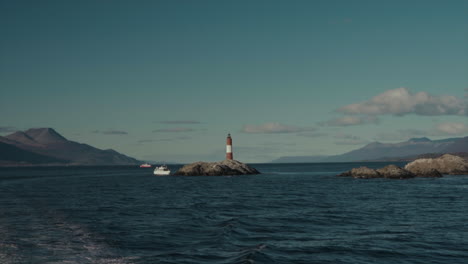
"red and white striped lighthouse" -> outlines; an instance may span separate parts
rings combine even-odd
[[[232,145],[232,139],[230,134],[228,134],[226,142],[226,159],[229,160],[233,160]]]

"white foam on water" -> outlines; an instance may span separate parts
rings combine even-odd
[[[23,263],[22,259],[26,258],[38,263],[75,264],[87,263],[104,264],[132,264],[138,258],[121,256],[113,249],[104,243],[97,242],[106,240],[101,235],[94,233],[84,226],[80,224],[68,221],[65,216],[58,212],[37,209],[34,213],[34,223],[28,228],[32,229],[27,238],[23,237],[22,240],[35,246],[38,252],[44,252],[44,254],[32,256],[28,255],[31,252],[25,252],[20,245],[0,243],[0,264],[8,264]]]
[[[74,223],[61,222],[59,225],[55,225],[65,234],[63,241],[66,243],[68,242],[64,240],[72,239],[66,244],[57,248],[56,246],[48,248],[48,250],[59,251],[65,257],[70,257],[73,259],[61,260],[61,263],[66,260],[70,263],[82,263],[85,259],[87,263],[106,264],[132,264],[136,257],[131,257],[113,256],[115,253],[110,247],[102,243],[97,242],[94,240],[104,240],[103,238],[93,233],[84,226]],[[72,241],[79,241],[78,245]]]
[[[18,250],[18,246],[16,244],[6,243],[1,243],[0,241],[0,263],[5,264],[12,264],[20,262],[20,261],[19,257],[15,254],[13,253],[16,252]],[[10,252],[12,253],[7,253]]]

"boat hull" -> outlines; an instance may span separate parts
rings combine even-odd
[[[161,171],[155,170],[154,173],[154,175],[162,176],[163,175],[170,175],[170,171]]]

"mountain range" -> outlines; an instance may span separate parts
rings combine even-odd
[[[4,137],[0,136],[0,165],[39,165],[43,164],[52,165],[133,165],[142,163],[139,160],[129,157],[111,149],[103,150],[84,144],[68,140],[51,128],[33,128],[25,131],[18,131]]]
[[[439,140],[431,140],[428,138],[424,137],[422,138],[413,138],[407,141],[398,143],[387,143],[373,142],[363,147],[343,154],[331,156],[306,156],[282,157],[275,160],[272,162],[279,163],[319,162],[341,162],[393,160],[397,158],[415,157],[419,155],[431,153],[461,153],[468,152],[468,137],[460,138],[451,138]]]
[[[18,131],[4,137],[0,136],[0,166],[5,165],[11,166],[22,165],[132,165],[140,164],[143,162],[110,149],[103,150],[67,139],[51,128],[33,128],[25,131]],[[343,154],[331,156],[291,156],[281,157],[271,162],[280,163],[326,162],[380,161],[404,159],[409,160],[415,157],[422,156],[436,156],[443,153],[468,153],[468,137],[434,140],[424,137],[422,138],[413,138],[405,142],[393,143],[387,143],[373,142],[363,147]]]

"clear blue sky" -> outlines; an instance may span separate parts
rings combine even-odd
[[[174,161],[219,160],[224,158],[225,138],[228,131],[233,135],[235,159],[247,162],[261,162],[288,155],[324,155],[337,154],[360,147],[372,141],[393,142],[426,136],[432,139],[468,135],[468,130],[465,92],[468,87],[468,0],[435,1],[214,1],[20,1],[0,1],[0,131],[2,136],[15,129],[22,130],[33,127],[52,127],[69,139],[106,149],[111,148],[140,159]]]

